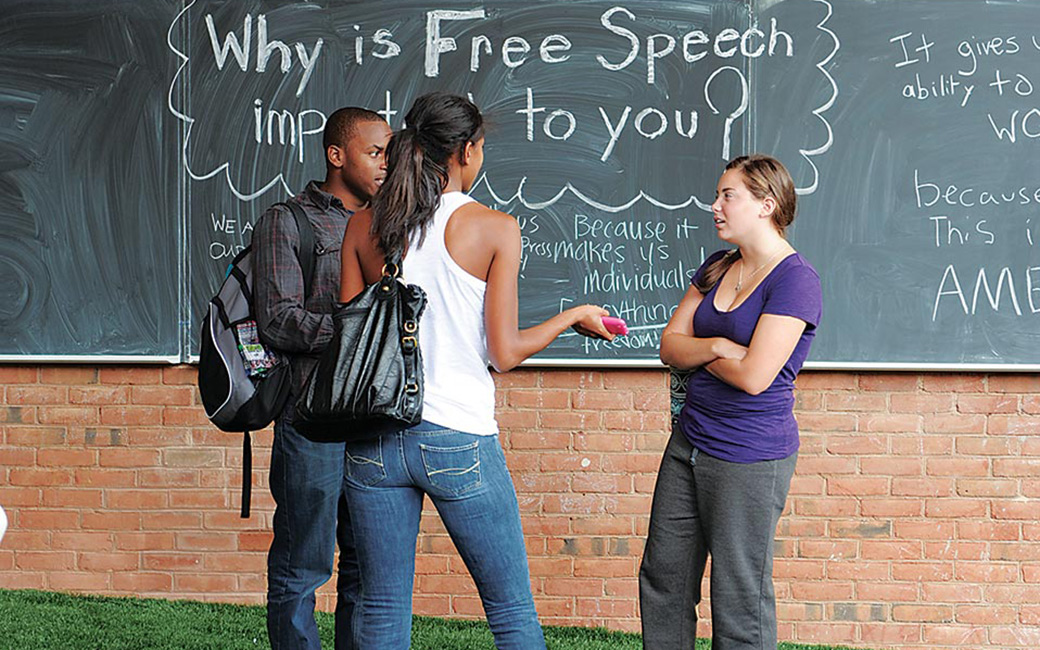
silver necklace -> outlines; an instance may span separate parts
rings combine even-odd
[[[749,282],[761,270],[778,257],[785,247],[781,247],[777,252],[762,264],[757,267],[749,275]],[[735,293],[739,293],[741,291],[743,284],[743,274],[744,260],[743,256],[740,260],[740,267],[738,270],[738,278],[735,287]]]

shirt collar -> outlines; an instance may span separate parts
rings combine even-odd
[[[337,208],[345,212],[348,216],[353,214],[353,211],[346,208],[338,197],[321,189],[321,183],[316,180],[312,180],[306,186],[304,193],[310,201],[322,211],[326,211],[333,207]]]

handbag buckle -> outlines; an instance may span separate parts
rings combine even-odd
[[[417,325],[416,321],[412,320],[404,320],[402,327],[405,332],[409,334],[414,334],[417,330]]]
[[[410,353],[415,351],[418,347],[418,342],[416,336],[406,336],[401,339],[403,351],[406,353]]]
[[[408,394],[415,394],[419,392],[419,384],[412,382],[414,383],[409,383],[405,385],[405,392]]]

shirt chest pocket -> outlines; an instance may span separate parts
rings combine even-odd
[[[315,236],[314,247],[314,275],[309,298],[307,302],[309,310],[324,312],[331,312],[333,305],[339,300],[339,289],[341,269],[341,259],[342,237],[335,237],[322,233]]]

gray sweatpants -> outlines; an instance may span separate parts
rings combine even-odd
[[[697,619],[695,607],[701,598],[701,584],[708,554],[713,559],[710,581],[713,639],[712,650],[775,650],[777,643],[776,607],[772,577],[774,536],[796,464],[797,452],[784,459],[745,464],[723,461],[696,450],[680,431],[672,436],[664,453],[654,493],[648,536],[639,577],[643,645],[646,650],[694,649]]]

